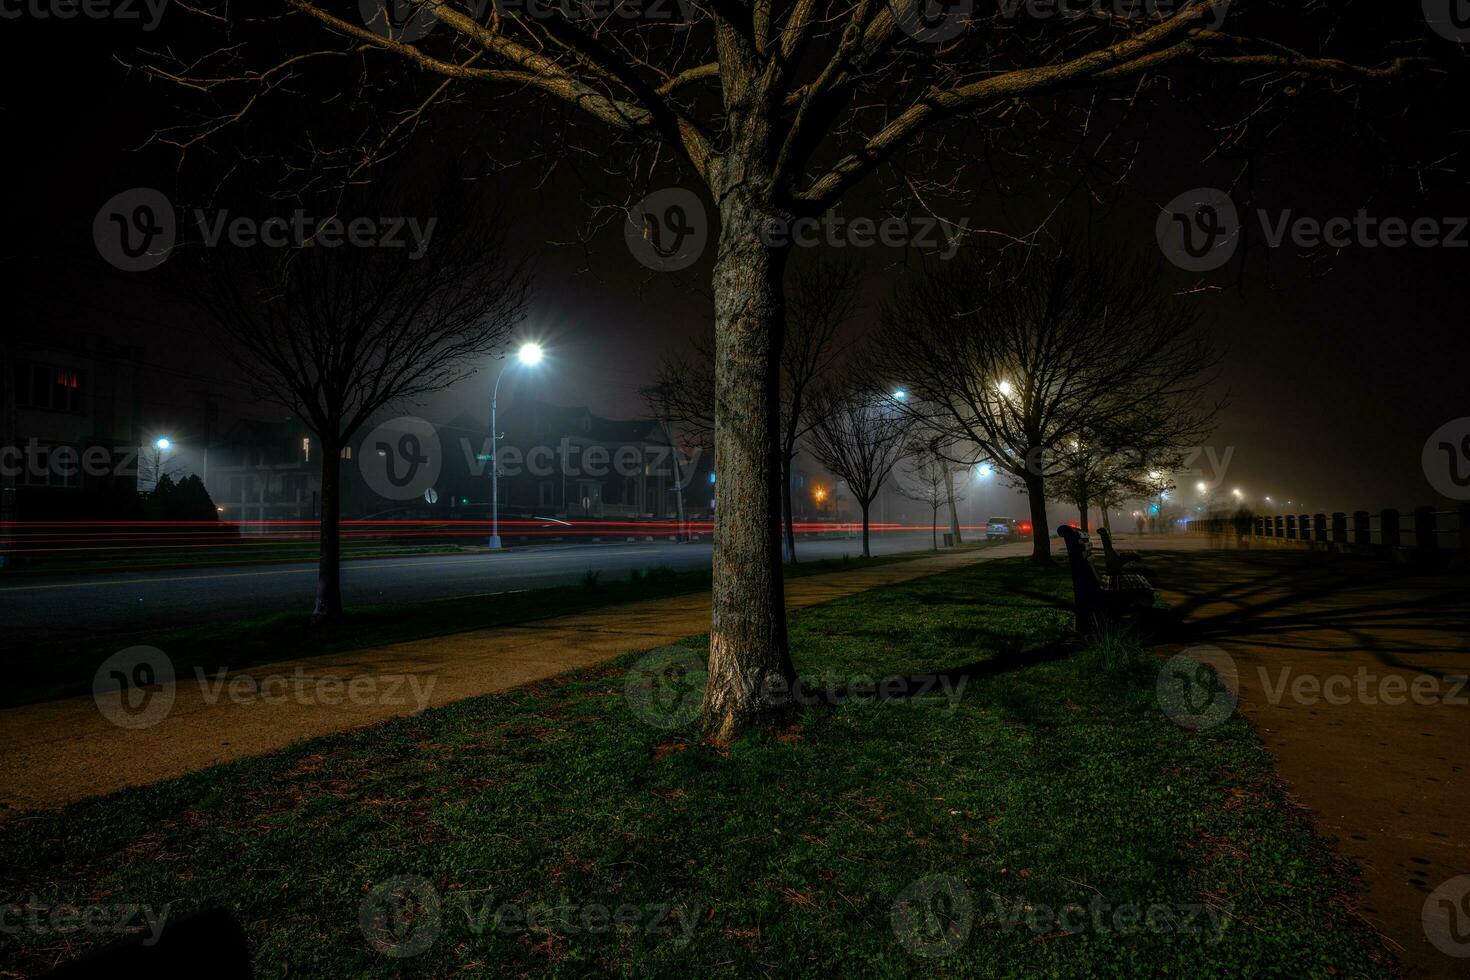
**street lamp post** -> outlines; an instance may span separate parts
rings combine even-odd
[[[166,436],[158,436],[153,443],[154,452],[152,472],[153,485],[152,489],[155,491],[164,473],[164,468],[166,464],[167,456],[173,445],[171,439]]]
[[[497,410],[498,386],[508,364],[501,367],[492,390],[490,421],[492,480],[492,523],[488,546],[490,550],[500,550],[502,546],[498,528],[498,455]],[[542,349],[536,343],[527,343],[522,345],[517,354],[517,362],[528,367],[539,363],[543,355]]]

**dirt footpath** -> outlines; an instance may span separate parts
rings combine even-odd
[[[1275,757],[1279,772],[1326,836],[1362,868],[1366,887],[1361,913],[1395,945],[1409,977],[1470,977],[1470,879],[1451,880],[1470,873],[1470,689],[1461,678],[1470,674],[1470,576],[1463,570],[1427,570],[1376,560],[1267,547],[1268,549],[1149,555],[1167,600],[1185,615],[1183,643],[1221,647],[1235,660],[1240,682],[1240,708]],[[1427,906],[1441,943],[1459,954],[1451,956],[1430,940],[1424,918]]]
[[[340,654],[264,665],[221,677],[183,677],[155,689],[141,711],[123,711],[119,696],[73,698],[0,711],[0,819],[174,777],[239,758],[261,754],[307,739],[529,683],[636,651],[655,648],[709,630],[710,596],[706,593],[615,606],[587,613]],[[792,579],[786,586],[787,606],[793,609],[829,602],[868,589],[911,580],[971,564],[1030,553],[1028,543],[954,552],[849,571]],[[124,674],[133,675],[140,667],[121,664]],[[122,727],[107,715],[138,727]]]

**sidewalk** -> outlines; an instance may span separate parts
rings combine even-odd
[[[384,691],[384,697],[329,704],[287,698],[235,700],[189,675],[170,686],[174,700],[165,717],[149,727],[123,728],[107,720],[92,697],[74,698],[0,711],[0,819],[186,774],[216,764],[269,752],[300,740],[367,725],[401,715],[524,684],[708,631],[711,597],[704,593],[625,605],[517,626],[471,632],[328,656],[270,664],[229,675],[230,680],[245,678],[338,678]],[[825,603],[872,588],[904,582],[980,562],[1029,554],[1029,541],[985,549],[958,551],[851,571],[797,578],[786,583],[787,607],[793,609]]]
[[[1454,678],[1470,674],[1470,577],[1463,571],[1419,569],[1384,561],[1277,548],[1148,555],[1171,607],[1183,614],[1182,648],[1197,644],[1223,648],[1236,663],[1240,688],[1239,709],[1261,737],[1297,801],[1310,811],[1320,831],[1362,869],[1366,891],[1360,913],[1392,942],[1409,977],[1466,976],[1470,960],[1448,957],[1428,941],[1422,917],[1429,894],[1448,880],[1470,873],[1470,688]],[[1147,538],[1130,542],[1130,547],[1149,549]]]

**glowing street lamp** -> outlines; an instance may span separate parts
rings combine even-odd
[[[901,402],[905,401],[909,394],[903,389],[899,389],[894,391],[892,396],[894,400]]]
[[[501,367],[492,390],[491,413],[490,417],[491,427],[492,499],[492,523],[488,546],[490,550],[500,550],[502,546],[498,528],[498,459],[497,446],[498,438],[496,416],[498,392],[498,386],[508,364]],[[538,344],[527,342],[519,348],[516,359],[519,364],[528,367],[534,367],[543,360],[543,350]]]
[[[172,445],[171,440],[167,437],[161,436],[156,439],[154,446],[159,452],[165,452],[169,451]]]

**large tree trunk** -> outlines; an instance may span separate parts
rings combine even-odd
[[[961,532],[961,527],[957,509],[956,497],[954,483],[954,474],[952,469],[947,463],[944,467],[946,486],[947,503],[953,541],[956,546],[963,543]]]
[[[1051,558],[1047,512],[1046,507],[1044,478],[1038,475],[1029,473],[1023,477],[1029,500],[1031,520],[1033,529],[1033,551],[1032,560],[1037,563],[1049,563]]]
[[[1110,521],[1110,511],[1111,501],[1104,500],[1100,503],[1102,527],[1111,534],[1112,531]]]
[[[321,496],[319,529],[320,555],[316,601],[312,618],[314,623],[324,623],[339,620],[343,613],[341,594],[341,549],[340,526],[341,507],[340,496],[341,446],[323,442],[321,457]]]
[[[783,454],[782,469],[782,494],[785,540],[786,560],[793,564],[797,563],[794,533],[793,495],[791,486],[792,478],[792,456]]]
[[[723,196],[719,250],[714,271],[716,334],[715,443],[719,472],[716,493],[709,672],[702,712],[703,727],[716,742],[728,741],[750,727],[778,723],[785,711],[771,703],[769,693],[795,680],[787,640],[780,542],[779,357],[784,326],[782,285],[786,252],[761,242],[761,225],[767,218],[740,187]]]
[[[1085,494],[1079,502],[1080,526],[1080,530],[1084,533],[1090,533],[1090,519],[1089,515],[1090,507],[1090,500]]]

